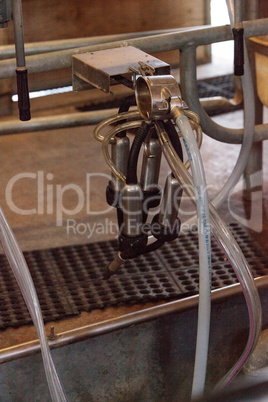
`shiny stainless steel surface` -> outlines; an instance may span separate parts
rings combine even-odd
[[[151,138],[145,143],[144,147],[142,167],[141,174],[140,184],[143,191],[149,191],[158,184],[159,173],[162,153],[161,146],[157,138]]]
[[[121,258],[121,254],[122,253],[118,252],[114,260],[109,264],[108,269],[110,271],[113,273],[119,270],[119,269],[125,262],[125,260]]]
[[[169,174],[166,179],[162,202],[161,203],[159,216],[158,221],[163,226],[168,228],[172,228],[175,221],[177,217],[180,203],[180,199],[182,195],[182,189],[180,185],[173,175]]]
[[[122,172],[122,174],[126,176],[127,172],[127,166],[129,150],[129,142],[130,144],[129,138],[126,136],[122,138],[118,137],[115,137],[115,141],[111,145],[111,158],[118,170]],[[124,183],[117,178],[113,173],[112,176],[112,181],[113,189],[116,191],[120,191],[124,187]]]
[[[149,120],[169,118],[170,116],[170,100],[174,99],[181,107],[182,105],[180,90],[178,84],[173,76],[169,75],[157,75],[155,76],[144,76],[137,79],[135,90],[135,94],[138,108],[141,115],[145,120],[149,119]]]
[[[123,205],[123,217],[124,215],[123,221],[124,225],[123,229],[123,233],[128,236],[138,236],[142,234],[143,215],[142,208],[142,202],[143,196],[141,188],[139,184],[133,184],[131,185],[125,185],[122,191]]]
[[[170,66],[166,63],[132,46],[126,46],[124,47],[116,47],[113,49],[99,50],[101,51],[79,54],[73,56],[72,74],[73,80],[73,87],[75,91],[86,89],[91,85],[108,93],[110,92],[111,81],[114,77],[115,81],[120,76],[129,81],[129,85],[132,85],[132,72],[135,71],[138,73],[140,68],[140,63],[145,64],[151,68],[158,74],[170,74]]]

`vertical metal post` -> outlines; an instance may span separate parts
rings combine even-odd
[[[21,0],[12,0],[12,10],[15,42],[16,56],[16,62],[17,66],[16,71],[17,78],[18,100],[18,104],[19,110],[20,120],[26,121],[31,119],[28,83],[27,71],[25,63],[24,40],[23,28],[22,11],[22,7]]]
[[[245,20],[251,20],[258,19],[260,18],[259,11],[259,0],[245,0]]]

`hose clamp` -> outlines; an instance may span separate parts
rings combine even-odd
[[[185,109],[187,105],[182,101],[180,89],[178,84],[174,77],[170,75],[162,75],[160,76],[142,76],[138,78],[136,82],[135,93],[137,105],[141,116],[146,120],[152,120],[167,119],[171,118],[171,109],[175,106]]]

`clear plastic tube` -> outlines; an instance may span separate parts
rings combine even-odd
[[[104,120],[95,127],[93,134],[96,140],[100,142],[103,142],[105,137],[104,136],[100,134],[101,130],[107,126],[115,123],[122,120],[140,118],[140,113],[137,111],[129,111],[131,112],[126,112],[118,114],[114,116],[108,117],[108,118]]]
[[[227,256],[241,285],[244,296],[247,304],[249,319],[249,334],[247,343],[243,352],[235,364],[219,382],[214,389],[221,389],[228,385],[238,373],[257,344],[262,325],[261,306],[259,295],[252,274],[245,258],[240,248],[230,230],[220,217],[211,202],[209,206],[210,214],[211,230],[219,244]],[[175,176],[190,197],[194,199],[193,182],[190,175],[183,165],[164,133],[159,136],[162,145],[164,154]]]
[[[192,129],[195,130],[196,134],[196,141],[199,149],[200,148],[201,148],[203,136],[202,130],[199,124],[199,119],[198,115],[193,112],[189,110],[183,112],[189,118],[189,122],[191,126]],[[190,162],[191,161],[187,160],[184,165],[186,169],[189,169],[190,167]]]
[[[41,351],[47,380],[51,397],[53,402],[65,402],[66,398],[58,376],[51,356],[49,347],[46,336],[40,307],[38,299],[32,279],[25,260],[13,233],[0,206],[0,241],[21,291],[35,327],[40,341]]]
[[[192,172],[195,189],[195,198],[197,207],[198,227],[199,251],[199,304],[195,360],[192,390],[192,398],[202,397],[205,385],[208,352],[210,325],[210,319],[211,303],[210,299],[211,285],[211,248],[210,233],[209,214],[207,188],[204,170],[200,153],[195,137],[187,117],[183,115],[179,108],[174,108],[172,112],[175,118],[175,121],[182,136],[188,156]]]

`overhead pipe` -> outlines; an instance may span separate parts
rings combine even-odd
[[[65,128],[93,125],[99,123],[108,117],[112,115],[117,113],[117,109],[107,109],[103,110],[94,111],[86,112],[81,112],[51,116],[33,118],[29,121],[21,123],[21,122],[17,120],[13,120],[5,121],[0,123],[0,136],[5,135],[25,133],[36,132]]]
[[[70,68],[72,63],[72,55],[82,53],[108,49],[119,47],[132,46],[139,48],[144,51],[150,53],[156,53],[179,49],[181,49],[186,46],[196,46],[207,45],[214,43],[231,40],[232,36],[230,26],[226,25],[227,26],[197,28],[190,31],[182,32],[169,33],[140,38],[119,41],[91,46],[87,47],[70,49],[56,52],[52,52],[39,55],[27,56],[27,64],[29,73],[34,73],[48,71],[65,68]],[[245,37],[250,37],[264,35],[267,33],[268,18],[264,19],[244,22]],[[14,76],[15,62],[12,58],[11,60],[4,60],[0,61],[0,78],[9,78]]]
[[[191,28],[187,27],[188,28],[179,28],[156,30],[140,32],[136,32],[120,34],[108,35],[101,35],[92,37],[78,38],[44,41],[29,43],[25,43],[25,55],[27,56],[40,54],[63,50],[96,45],[99,44],[113,42],[121,40],[124,40],[162,34],[171,32],[188,31],[192,29],[196,29],[196,27]],[[0,48],[0,60],[9,59],[15,57],[15,49],[14,45],[2,45]]]
[[[80,112],[50,116],[32,118],[31,121],[25,122],[21,122],[17,120],[11,120],[0,122],[0,136],[5,135],[44,131],[65,128],[93,125],[97,124],[112,115],[117,113],[117,109],[106,109],[102,110],[85,112]],[[268,124],[255,125],[255,131],[254,142],[259,142],[268,139]],[[243,130],[234,130],[228,129],[232,132],[235,131],[235,141],[226,141],[230,143],[236,143],[238,144],[242,142]],[[224,142],[221,138],[221,142]]]

